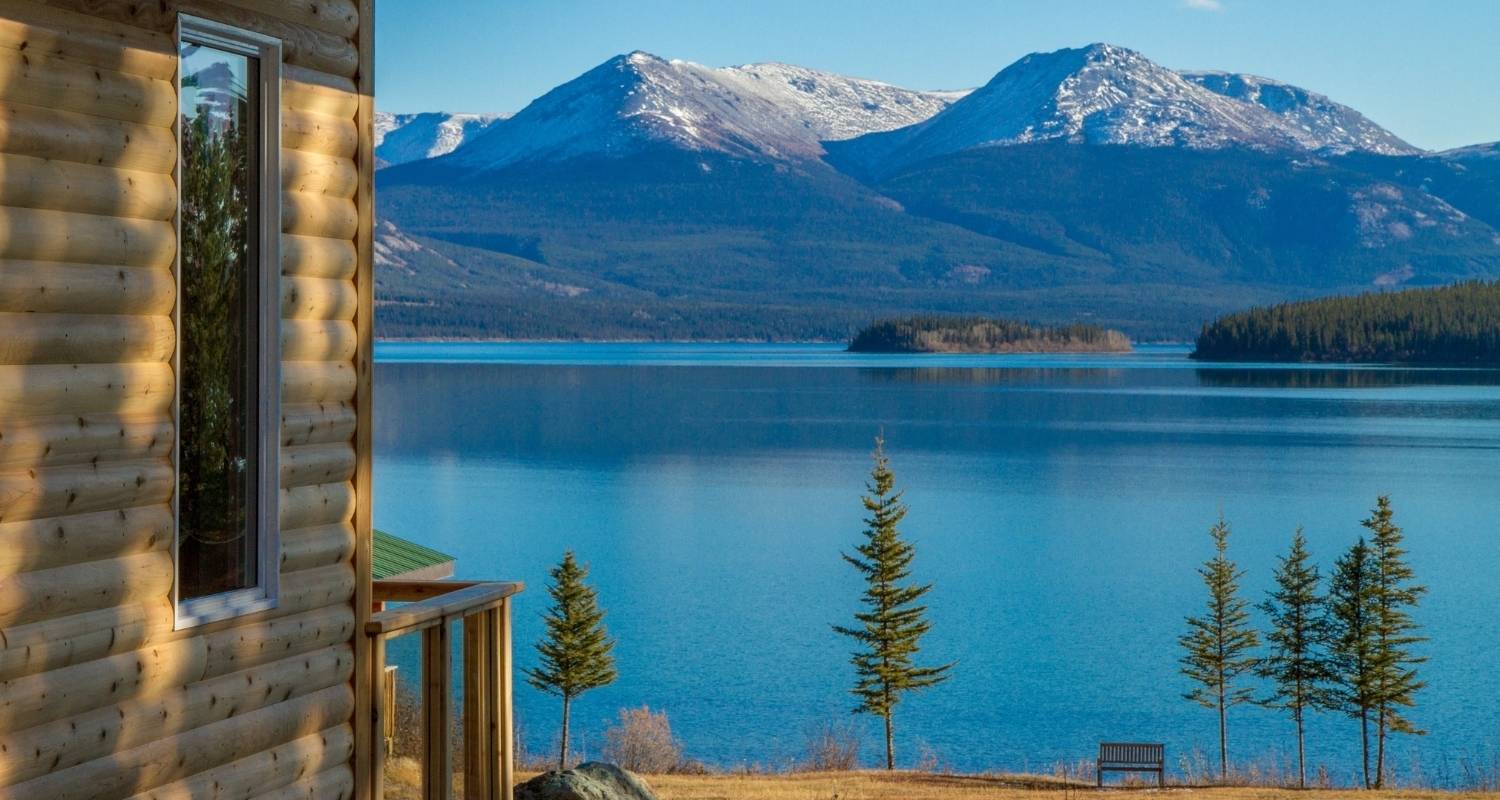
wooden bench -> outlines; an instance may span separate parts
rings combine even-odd
[[[1156,772],[1159,787],[1164,787],[1164,745],[1148,743],[1100,743],[1096,766],[1097,785],[1103,787],[1103,776],[1106,771],[1123,772]]]

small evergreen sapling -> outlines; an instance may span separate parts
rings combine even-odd
[[[1360,722],[1363,784],[1365,788],[1371,788],[1369,725],[1370,712],[1378,703],[1377,681],[1374,668],[1377,645],[1375,630],[1378,608],[1374,600],[1374,566],[1371,551],[1362,537],[1335,564],[1330,583],[1328,606],[1332,625],[1331,652],[1336,681],[1335,699],[1337,708]]]
[[[1257,661],[1252,651],[1259,645],[1258,635],[1249,622],[1248,603],[1239,596],[1239,580],[1244,573],[1226,556],[1230,527],[1222,517],[1210,530],[1217,553],[1198,570],[1209,592],[1207,607],[1203,616],[1187,617],[1188,632],[1180,637],[1179,642],[1185,652],[1180,661],[1182,673],[1197,685],[1183,697],[1218,712],[1221,780],[1228,781],[1228,740],[1227,711],[1232,706],[1253,700],[1251,688],[1237,685],[1239,678],[1255,669]]]
[[[1296,727],[1299,788],[1306,788],[1305,743],[1305,722],[1308,711],[1329,706],[1332,701],[1329,692],[1335,677],[1328,653],[1330,630],[1324,599],[1320,594],[1320,576],[1308,553],[1302,529],[1298,527],[1286,556],[1281,559],[1275,574],[1276,587],[1259,607],[1271,623],[1266,635],[1269,650],[1257,667],[1258,674],[1272,682],[1272,693],[1261,703],[1288,713]]]
[[[1384,786],[1386,743],[1390,733],[1425,734],[1405,716],[1405,709],[1415,706],[1415,694],[1426,685],[1418,677],[1416,668],[1427,659],[1413,653],[1412,647],[1427,640],[1416,633],[1419,628],[1410,613],[1428,589],[1413,582],[1414,574],[1405,557],[1402,529],[1395,525],[1389,496],[1380,496],[1370,517],[1361,523],[1371,532],[1371,552],[1374,563],[1375,650],[1373,662],[1377,740],[1374,789]]]
[[[1413,571],[1405,560],[1402,530],[1394,524],[1394,514],[1388,496],[1380,496],[1370,517],[1361,522],[1372,536],[1368,542],[1362,537],[1337,566],[1330,586],[1329,609],[1334,626],[1333,653],[1338,682],[1339,708],[1360,721],[1363,777],[1366,788],[1382,788],[1386,773],[1385,744],[1390,733],[1423,734],[1405,715],[1405,709],[1414,706],[1416,693],[1425,685],[1417,676],[1417,667],[1427,659],[1414,653],[1412,647],[1424,641],[1410,612],[1427,589],[1413,583]],[[1374,759],[1372,766],[1370,728],[1375,728]]]
[[[558,770],[566,769],[568,756],[570,711],[572,701],[586,691],[613,683],[617,676],[611,652],[615,643],[609,636],[603,624],[604,611],[599,607],[595,590],[585,583],[589,571],[577,563],[572,551],[567,551],[561,563],[550,572],[552,582],[547,591],[554,603],[544,617],[547,634],[535,646],[540,658],[539,666],[526,671],[528,681],[534,688],[562,699],[562,713]]]
[[[926,607],[916,603],[932,589],[932,584],[908,584],[914,547],[902,538],[898,526],[907,512],[885,454],[883,437],[877,437],[871,479],[862,502],[868,514],[863,542],[856,548],[857,556],[843,554],[843,558],[861,574],[867,584],[861,599],[865,609],[855,614],[857,627],[833,626],[835,631],[854,640],[858,647],[851,657],[858,678],[851,692],[859,701],[854,713],[868,713],[883,718],[887,769],[894,770],[893,711],[904,693],[937,685],[946,679],[953,664],[930,667],[914,664],[914,657],[919,651],[919,639],[930,629]]]

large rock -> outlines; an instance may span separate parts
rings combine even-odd
[[[649,786],[639,777],[614,765],[596,762],[588,762],[566,771],[549,771],[515,787],[514,800],[658,800]]]

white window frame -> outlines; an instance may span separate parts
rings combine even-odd
[[[281,175],[280,171],[282,44],[277,38],[184,13],[178,17],[177,42],[179,57],[183,40],[259,59],[259,173],[260,186],[258,258],[259,294],[258,390],[259,407],[257,455],[257,586],[187,600],[179,597],[179,527],[180,435],[173,451],[174,482],[172,555],[174,568],[172,595],[177,630],[275,608],[279,599],[280,533],[280,477],[279,473],[281,369]],[[178,250],[174,268],[178,301],[172,314],[178,342],[173,355],[174,375],[181,376],[181,214],[176,219]],[[181,380],[175,390],[172,409],[174,429],[180,431]],[[182,168],[180,112],[174,125],[178,145],[179,209]],[[181,97],[181,71],[179,67],[175,96]]]

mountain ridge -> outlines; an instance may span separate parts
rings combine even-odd
[[[1417,155],[1424,152],[1352,109],[1316,92],[1270,78],[1226,71],[1169,69],[1128,48],[1102,43],[1026,55],[1003,69],[981,88],[970,90],[918,90],[773,61],[717,68],[637,51],[615,56],[544,94],[515,115],[414,115],[452,118],[428,122],[427,127],[466,125],[463,135],[448,134],[422,156],[451,156],[450,165],[467,170],[492,170],[527,161],[553,162],[596,155],[623,159],[658,146],[783,162],[829,161],[839,168],[863,174],[889,174],[915,161],[975,147],[1020,144],[1059,139],[1077,143],[1210,149],[1233,147],[1329,154]],[[392,165],[417,159],[405,153],[385,160]]]
[[[836,165],[871,175],[888,174],[923,160],[975,148],[1059,140],[1077,144],[1216,149],[1239,147],[1269,151],[1342,153],[1359,150],[1396,156],[1421,152],[1352,110],[1319,94],[1281,82],[1236,73],[1182,72],[1165,68],[1131,49],[1097,42],[1084,47],[1029,54],[1006,67],[984,85],[927,120],[902,129],[875,133],[829,146]]]
[[[594,155],[625,157],[662,145],[698,152],[719,152],[738,157],[778,160],[815,160],[823,154],[821,141],[899,127],[927,117],[948,105],[958,94],[951,92],[925,92],[783,64],[769,63],[716,68],[636,51],[613,58],[555,88],[453,152],[448,163],[463,168],[492,170],[530,161],[558,161]]]
[[[1427,152],[1406,142],[1350,107],[1333,101],[1325,95],[1274,79],[1247,73],[1205,70],[1178,71],[1184,78],[1219,94],[1257,104],[1284,117],[1293,125],[1321,132],[1322,143],[1318,150],[1339,153],[1358,151],[1384,155],[1414,155]]]

